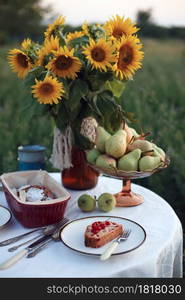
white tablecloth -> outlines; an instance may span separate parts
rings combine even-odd
[[[156,278],[182,277],[182,247],[183,241],[181,224],[175,212],[167,202],[156,194],[151,191],[136,184],[132,184],[132,190],[144,196],[145,200],[143,204],[133,207],[116,207],[106,215],[121,216],[132,220],[143,226],[147,233],[147,237],[145,241],[140,247],[129,253],[116,256],[112,256],[108,261],[100,261],[98,257],[82,255],[68,248],[61,242],[51,242],[48,247],[42,250],[38,255],[33,258],[24,258],[7,270],[0,271],[0,277],[5,278],[9,277],[16,278],[25,277],[29,278],[33,277],[68,278],[111,277],[125,277],[140,278],[145,277]],[[102,212],[97,210],[90,213],[85,213],[81,212],[77,205],[77,198],[85,191],[76,191],[68,190],[71,194],[71,199],[68,203],[65,216],[73,219],[86,216],[97,215],[102,215]],[[104,192],[116,193],[121,190],[122,182],[112,178],[100,177],[98,185],[93,189],[89,190],[88,193],[94,195],[99,195]],[[5,228],[0,230],[0,241],[30,230],[25,228],[13,217],[11,221]],[[12,256],[7,250],[10,246],[0,247],[0,263]],[[3,192],[0,192],[0,204],[6,206],[7,204]],[[54,178],[60,181],[60,173],[53,173]]]

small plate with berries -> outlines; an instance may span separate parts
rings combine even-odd
[[[146,232],[144,228],[139,224],[132,220],[121,217],[113,216],[91,216],[74,220],[65,225],[61,232],[61,241],[70,249],[80,253],[90,255],[97,256],[101,256],[101,255],[111,243],[124,233],[124,229],[125,230],[129,228],[131,232],[128,239],[122,243],[121,242],[112,255],[118,255],[130,252],[139,247],[143,244],[146,238]]]

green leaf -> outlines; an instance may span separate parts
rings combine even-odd
[[[89,40],[88,36],[81,36],[83,37],[79,37],[74,39],[69,42],[69,45],[73,47],[81,45],[80,46],[80,47],[86,45],[89,41]]]
[[[99,92],[99,96],[103,99],[106,100],[110,100],[113,105],[116,105],[113,95],[113,93],[109,90],[103,90],[100,94]]]
[[[71,111],[75,110],[79,105],[80,103],[80,99],[85,97],[87,95],[88,91],[88,87],[87,83],[83,80],[79,79],[77,79],[73,81],[70,87],[68,99],[68,105]]]
[[[69,114],[65,101],[68,101],[66,100],[62,100],[56,107],[57,109],[55,121],[57,126],[61,131],[61,132],[65,132],[65,130],[69,124]]]
[[[117,130],[120,128],[121,124],[124,120],[124,113],[122,110],[121,106],[119,105],[115,102],[111,92],[109,91],[105,91],[100,94],[99,95],[97,102],[97,105],[103,117],[102,120],[103,125],[106,130],[112,134]]]
[[[81,106],[79,110],[79,112],[76,118],[72,118],[74,119],[70,121],[73,123],[73,127],[75,128],[79,128],[79,132],[80,131],[81,125],[82,120],[85,118],[90,116],[95,118],[99,124],[99,120],[101,120],[101,118],[97,113],[95,110],[94,106],[92,105],[91,101],[88,101],[84,99],[81,99]],[[73,114],[72,115],[73,117]]]
[[[21,110],[20,111],[20,121],[21,123],[23,119],[24,120],[29,123],[34,117],[38,116],[42,117],[44,112],[45,106],[38,103],[38,101],[37,101],[31,97],[29,97],[29,103],[26,104],[28,105],[23,106]]]
[[[43,67],[37,67],[29,71],[25,79],[24,80],[24,84],[26,87],[30,87],[30,86],[35,84],[35,80],[36,78],[39,79],[44,79],[46,72]]]
[[[112,72],[107,72],[93,71],[95,72],[91,72],[88,76],[88,79],[90,83],[91,87],[93,91],[99,90],[104,86],[106,81],[111,80],[113,76]]]
[[[86,137],[80,134],[80,132],[75,129],[73,129],[73,133],[75,142],[75,145],[79,147],[80,148],[85,150],[90,149],[94,147],[94,144]]]
[[[96,114],[102,118],[103,117],[102,114],[97,105],[98,97],[98,95],[95,95],[93,98],[92,102],[92,106]]]
[[[27,73],[30,74],[31,74],[35,76],[35,77],[41,75],[39,74],[45,70],[44,67],[40,66],[39,66],[37,67],[36,67],[32,69]]]
[[[111,90],[114,96],[118,98],[120,97],[123,92],[123,89],[124,91],[126,85],[125,82],[123,82],[119,80],[116,79],[112,81],[107,81],[105,84],[105,88]]]

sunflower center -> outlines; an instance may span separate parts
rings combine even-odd
[[[127,45],[125,45],[121,47],[119,53],[118,65],[119,69],[122,69],[131,63],[133,59],[133,52],[132,48]]]
[[[119,27],[115,27],[112,33],[112,34],[115,38],[119,38],[123,36],[125,34],[121,28]]]
[[[92,57],[95,61],[100,62],[104,61],[105,57],[105,52],[102,48],[98,47],[96,47],[92,49],[91,54]]]
[[[27,55],[21,54],[23,53],[18,53],[17,56],[17,61],[20,66],[24,68],[27,68],[28,66],[28,60],[26,56]]]
[[[56,59],[55,64],[56,68],[60,70],[67,70],[72,66],[73,62],[72,58],[71,57],[67,57],[63,55],[60,56]]]
[[[40,93],[45,95],[49,95],[53,93],[54,90],[53,85],[52,85],[49,83],[43,83],[40,87]]]

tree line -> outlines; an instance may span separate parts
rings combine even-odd
[[[185,39],[185,27],[175,26],[168,27],[157,25],[154,22],[152,18],[152,10],[150,9],[145,11],[142,10],[137,12],[137,24],[140,28],[140,35],[142,36],[154,38],[163,38],[161,39],[168,38]]]
[[[40,0],[28,0],[24,1],[20,0],[0,0],[0,45],[2,45],[10,42],[19,41],[28,36],[37,41],[40,41],[44,28],[45,30],[46,25],[44,21],[47,14],[52,14],[52,6],[43,7]],[[185,27],[179,27],[175,26],[171,27],[167,27],[154,24],[156,23],[152,19],[152,10],[141,10],[137,12],[136,20],[137,26],[141,27],[140,28],[140,36],[148,37],[153,38],[174,38],[185,39]],[[68,24],[64,30],[73,31],[78,30],[78,27],[74,27]]]

